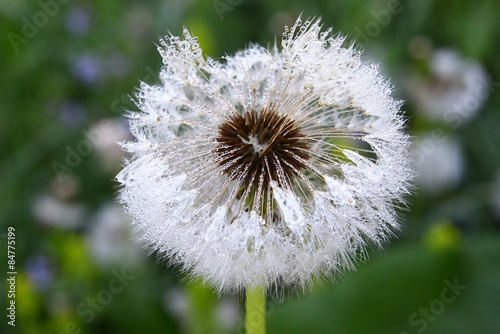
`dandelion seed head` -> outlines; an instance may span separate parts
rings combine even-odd
[[[474,60],[465,58],[458,51],[451,49],[438,49],[429,55],[428,64],[430,74],[426,77],[414,73],[406,83],[409,95],[420,112],[430,119],[446,121],[456,120],[458,124],[462,124],[472,119],[478,114],[491,92],[490,85],[487,74],[482,64]]]
[[[247,286],[262,285],[271,287],[277,284],[306,287],[315,277],[330,276],[351,268],[368,244],[380,246],[399,228],[397,213],[408,191],[411,174],[408,158],[408,137],[403,133],[404,121],[399,109],[400,103],[391,97],[392,86],[378,71],[377,66],[362,60],[360,52],[350,45],[346,47],[344,38],[333,36],[331,30],[322,31],[319,20],[299,22],[286,29],[280,48],[268,49],[255,45],[226,57],[224,62],[204,58],[196,39],[185,30],[183,39],[171,36],[161,41],[159,48],[165,65],[159,76],[163,84],[154,86],[143,83],[137,95],[138,113],[130,114],[130,125],[136,141],[122,144],[131,157],[117,179],[123,185],[119,197],[133,217],[138,237],[162,257],[181,265],[192,275],[200,277],[220,291],[235,291]]]

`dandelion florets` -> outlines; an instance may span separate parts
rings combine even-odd
[[[254,45],[220,62],[203,56],[196,38],[184,30],[184,40],[172,35],[161,41],[159,48],[165,65],[160,75],[163,84],[154,86],[143,83],[137,95],[137,102],[140,112],[130,114],[130,127],[137,140],[123,145],[132,155],[117,179],[122,185],[120,198],[134,219],[139,238],[160,255],[222,291],[258,285],[269,286],[276,284],[306,286],[314,278],[337,273],[349,268],[370,243],[379,246],[398,228],[397,210],[408,191],[411,172],[408,166],[408,136],[403,132],[404,122],[399,109],[400,103],[391,97],[392,87],[372,63],[362,60],[360,52],[352,46],[345,46],[345,38],[332,36],[331,30],[321,31],[320,20],[303,22],[299,20],[290,28],[286,28],[281,46],[270,50]]]
[[[219,134],[215,141],[220,143],[216,150],[220,157],[219,164],[225,173],[229,175],[233,173],[244,173],[243,186],[248,187],[268,189],[272,180],[283,186],[290,184],[292,178],[296,177],[300,170],[305,167],[304,163],[310,156],[308,152],[310,147],[301,133],[300,128],[294,121],[285,115],[280,115],[275,111],[262,110],[260,111],[252,110],[242,114],[238,113],[230,116],[219,128]]]

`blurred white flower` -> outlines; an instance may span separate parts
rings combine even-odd
[[[221,327],[227,331],[231,331],[235,329],[240,321],[242,317],[242,313],[240,308],[233,298],[226,296],[219,299],[219,302],[217,306],[216,312],[216,316]]]
[[[169,289],[165,291],[163,298],[163,305],[167,312],[174,316],[181,326],[184,332],[186,332],[190,321],[189,316],[189,302],[187,294],[185,290],[179,287],[169,288]]]
[[[500,171],[499,171],[493,184],[492,199],[491,198],[492,203],[493,211],[497,218],[500,219]]]
[[[429,60],[429,75],[425,77],[415,75],[409,79],[407,84],[410,97],[416,104],[419,111],[434,120],[439,120],[450,123],[454,126],[459,126],[475,116],[489,95],[490,84],[486,72],[480,63],[463,57],[459,52],[449,49],[438,49],[431,54]]]
[[[92,140],[104,166],[107,170],[116,171],[122,162],[123,156],[123,152],[120,146],[119,142],[131,139],[131,134],[129,130],[128,125],[121,120],[117,119],[104,119],[99,122],[94,124],[90,129],[89,133],[95,133],[97,139]]]
[[[416,181],[419,183],[419,188],[423,189],[431,193],[436,193],[451,189],[459,183],[463,176],[465,167],[465,163],[460,144],[457,139],[450,137],[444,137],[440,138],[430,135],[422,135],[415,143],[413,149],[413,155],[420,157],[414,160],[414,169],[418,176]]]
[[[398,226],[395,208],[407,192],[409,179],[408,138],[403,132],[404,121],[399,110],[400,103],[391,97],[392,87],[378,72],[377,66],[362,61],[360,53],[351,46],[346,48],[343,37],[332,37],[330,29],[322,33],[320,21],[302,23],[299,19],[294,26],[285,30],[281,49],[268,50],[256,45],[226,58],[226,63],[204,58],[196,39],[185,30],[183,39],[173,36],[161,40],[159,49],[165,66],[160,75],[163,86],[142,85],[137,97],[141,112],[130,114],[131,131],[138,141],[123,145],[132,155],[132,159],[116,179],[123,184],[120,198],[133,217],[142,239],[154,250],[220,290],[236,290],[247,286],[280,284],[306,286],[313,277],[335,273],[351,266],[368,244],[381,245]]]
[[[171,287],[163,294],[163,305],[166,311],[174,317],[181,325],[183,332],[189,332],[189,326],[195,326],[194,322],[198,320],[193,312],[193,306],[194,300],[190,300],[190,293],[181,287]],[[215,310],[215,317],[217,321],[216,327],[220,327],[221,330],[228,331],[233,331],[241,320],[241,309],[234,297],[222,296],[217,299],[217,304]],[[192,296],[196,293],[191,292]]]
[[[79,192],[80,188],[80,180],[75,176],[70,174],[66,174],[60,177],[55,177],[51,182],[51,192],[56,198],[64,201],[68,200],[72,198]]]
[[[33,202],[32,211],[33,216],[42,224],[66,229],[74,229],[81,226],[87,213],[87,209],[82,203],[69,203],[48,194],[44,194],[37,197]]]
[[[143,259],[142,251],[138,245],[130,243],[132,236],[131,225],[126,223],[131,221],[130,219],[117,204],[109,203],[99,210],[90,223],[90,229],[87,235],[87,241],[93,257],[99,264],[111,266],[119,264],[129,267],[137,265],[141,263]]]

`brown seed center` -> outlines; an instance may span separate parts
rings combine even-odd
[[[276,112],[264,109],[260,112],[253,110],[249,112],[239,113],[230,116],[219,128],[219,133],[216,139],[219,144],[215,150],[220,158],[218,162],[226,174],[232,178],[242,177],[245,187],[253,186],[256,190],[260,183],[264,190],[268,188],[271,181],[276,181],[280,186],[291,185],[293,177],[305,166],[304,161],[310,158],[309,152],[310,146],[305,140],[297,123],[285,115],[280,115]]]

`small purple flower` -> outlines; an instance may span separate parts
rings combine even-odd
[[[25,265],[26,266],[26,270],[30,279],[38,290],[43,291],[48,289],[52,283],[54,276],[54,272],[52,264],[50,260],[46,256],[37,254],[29,257]]]
[[[91,24],[91,13],[88,8],[77,6],[79,7],[71,7],[71,8],[66,19],[66,28],[72,33],[76,35],[85,35],[89,32]]]

